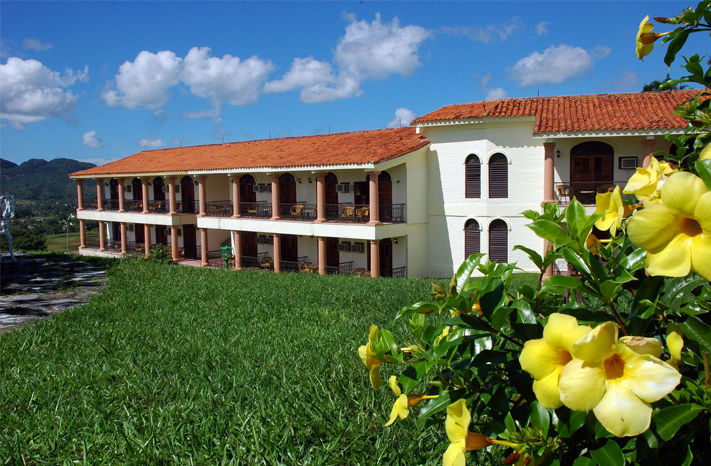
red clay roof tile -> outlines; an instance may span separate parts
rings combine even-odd
[[[284,168],[304,166],[363,164],[382,162],[409,153],[427,145],[429,141],[412,127],[397,128],[301,137],[283,138],[143,151],[107,164],[72,173],[70,176],[134,174],[139,173],[184,172],[198,170],[221,170],[258,168],[265,167]]]
[[[702,91],[696,88],[686,90],[568,96],[520,98],[511,98],[446,106],[413,120],[412,125],[430,122],[487,118],[536,117],[532,134],[570,133],[587,132],[640,130],[683,128],[687,121],[674,113],[675,108],[686,99],[695,97]]]

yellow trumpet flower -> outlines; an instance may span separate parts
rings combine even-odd
[[[661,203],[651,203],[646,205],[644,209],[636,213],[628,222],[627,232],[633,244],[647,251],[647,272],[651,275],[678,277],[685,276],[693,270],[711,281],[711,192],[700,178],[688,172],[678,172],[669,177],[661,190]]]
[[[605,231],[609,230],[611,235],[615,236],[617,229],[621,228],[622,220],[630,210],[623,205],[619,186],[616,186],[612,192],[596,194],[596,214],[603,214],[594,224],[600,231]]]
[[[368,370],[371,384],[376,391],[378,390],[381,384],[381,379],[379,371],[379,366],[383,363],[377,356],[373,349],[373,343],[377,342],[378,328],[376,325],[371,325],[369,329],[369,336],[368,343],[359,347],[358,352],[361,359]]]
[[[669,33],[656,33],[652,32],[653,28],[652,24],[648,22],[650,16],[645,16],[639,26],[638,32],[636,36],[636,53],[639,59],[641,60],[653,50],[653,44],[657,39]]]
[[[389,384],[394,393],[398,397],[393,406],[389,420],[385,425],[386,427],[392,425],[398,417],[402,420],[407,418],[409,414],[409,408],[415,406],[424,400],[438,398],[438,395],[414,395],[416,394],[407,395],[403,394],[397,382],[397,377],[393,375],[389,378]]]
[[[650,403],[658,400],[670,393],[679,384],[681,376],[676,369],[659,359],[663,348],[657,339],[642,337],[624,337],[618,340],[618,328],[614,322],[605,322],[581,337],[573,344],[572,355],[574,359],[561,370],[559,383],[561,402],[572,410],[581,411],[592,410],[600,423],[610,432],[619,437],[639,435],[649,428],[652,412]]]
[[[519,359],[522,369],[530,374],[534,378],[533,390],[542,407],[554,409],[562,406],[559,390],[559,375],[563,369],[572,359],[571,353],[573,344],[576,340],[592,329],[587,326],[579,325],[576,318],[568,315],[555,313],[550,315],[544,330],[542,339],[530,340],[525,343]]]

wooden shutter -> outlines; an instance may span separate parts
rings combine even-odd
[[[489,162],[489,198],[508,198],[508,162],[506,158],[503,154],[497,153],[492,156]]]
[[[481,165],[478,157],[472,154],[467,159],[465,163],[465,198],[481,198]]]
[[[478,223],[474,220],[468,220],[465,225],[465,260],[470,254],[475,254],[480,252],[480,231]]]
[[[501,220],[495,220],[490,224],[489,235],[489,260],[492,262],[508,262],[508,228],[505,222]]]

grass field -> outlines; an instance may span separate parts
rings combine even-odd
[[[361,279],[350,277],[209,270],[125,260],[109,270],[110,286],[86,306],[0,336],[0,462],[49,464],[74,462],[103,463],[154,463],[158,462],[268,464],[439,464],[447,443],[441,419],[420,431],[412,420],[384,428],[394,398],[387,385],[377,394],[370,389],[366,371],[355,351],[366,340],[369,323],[392,327],[392,315],[401,307],[426,297],[431,285],[428,280]]]
[[[45,235],[45,238],[48,251],[62,252],[66,252],[67,248],[67,237],[66,233],[55,234]],[[78,251],[79,243],[79,232],[69,232],[69,251],[75,253]],[[98,230],[93,229],[91,230],[87,230],[87,238],[98,238]]]

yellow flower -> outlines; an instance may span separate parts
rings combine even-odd
[[[671,358],[668,362],[671,366],[676,367],[681,363],[681,353],[684,344],[682,336],[675,330],[671,330],[667,335],[666,342]]]
[[[469,432],[469,425],[471,420],[471,416],[466,406],[466,401],[460,398],[458,401],[448,406],[445,427],[450,444],[443,456],[443,466],[465,466],[466,462],[466,452],[470,450],[480,450],[492,444],[504,445],[513,448],[520,448],[519,444],[492,439],[480,433]]]
[[[619,186],[615,186],[614,191],[596,195],[596,214],[603,214],[595,223],[595,226],[602,231],[610,230],[610,234],[614,236],[618,228],[621,228],[622,221],[628,209],[623,205]]]
[[[650,403],[660,399],[672,391],[679,383],[681,376],[677,370],[659,359],[663,348],[657,339],[642,337],[624,337],[618,340],[618,327],[612,322],[605,322],[578,339],[573,345],[572,355],[574,359],[560,372],[560,394],[563,404],[573,410],[584,411],[592,409],[599,422],[610,432],[618,437],[639,435],[649,428],[652,412]]]
[[[394,393],[398,397],[394,404],[391,412],[389,421],[385,425],[386,427],[392,425],[398,417],[402,420],[406,419],[409,414],[409,408],[415,406],[424,400],[437,398],[439,395],[408,395],[402,394],[401,390],[397,382],[397,377],[393,375],[389,378],[389,384]]]
[[[373,349],[373,343],[377,342],[378,328],[376,325],[371,325],[369,329],[369,339],[367,345],[363,345],[358,348],[358,352],[361,359],[369,371],[370,380],[371,384],[375,390],[378,390],[381,384],[381,378],[379,372],[379,367],[383,362],[375,356],[377,356]]]
[[[652,156],[648,167],[644,168],[637,168],[635,173],[631,176],[623,190],[623,194],[634,194],[638,200],[647,200],[659,197],[659,183],[662,179],[663,169],[660,163],[656,158]],[[667,170],[669,164],[665,163]]]
[[[533,390],[542,407],[554,409],[562,405],[558,386],[560,371],[572,360],[571,353],[573,343],[590,330],[590,327],[579,325],[576,318],[568,315],[554,313],[549,316],[549,320],[544,329],[542,339],[530,340],[525,343],[519,359],[522,369],[529,373],[534,378]]]
[[[644,209],[636,213],[628,222],[627,231],[632,243],[647,251],[647,272],[651,275],[678,277],[685,276],[693,270],[711,281],[711,193],[700,178],[688,172],[679,172],[669,177],[661,191],[661,203],[651,203],[646,205]]]
[[[646,16],[645,17],[640,24],[636,38],[636,53],[639,59],[641,60],[652,51],[654,42],[659,38],[669,33],[652,33],[653,25],[647,21],[650,19]]]
[[[702,149],[699,155],[699,160],[702,160],[711,159],[711,142],[710,142]]]

